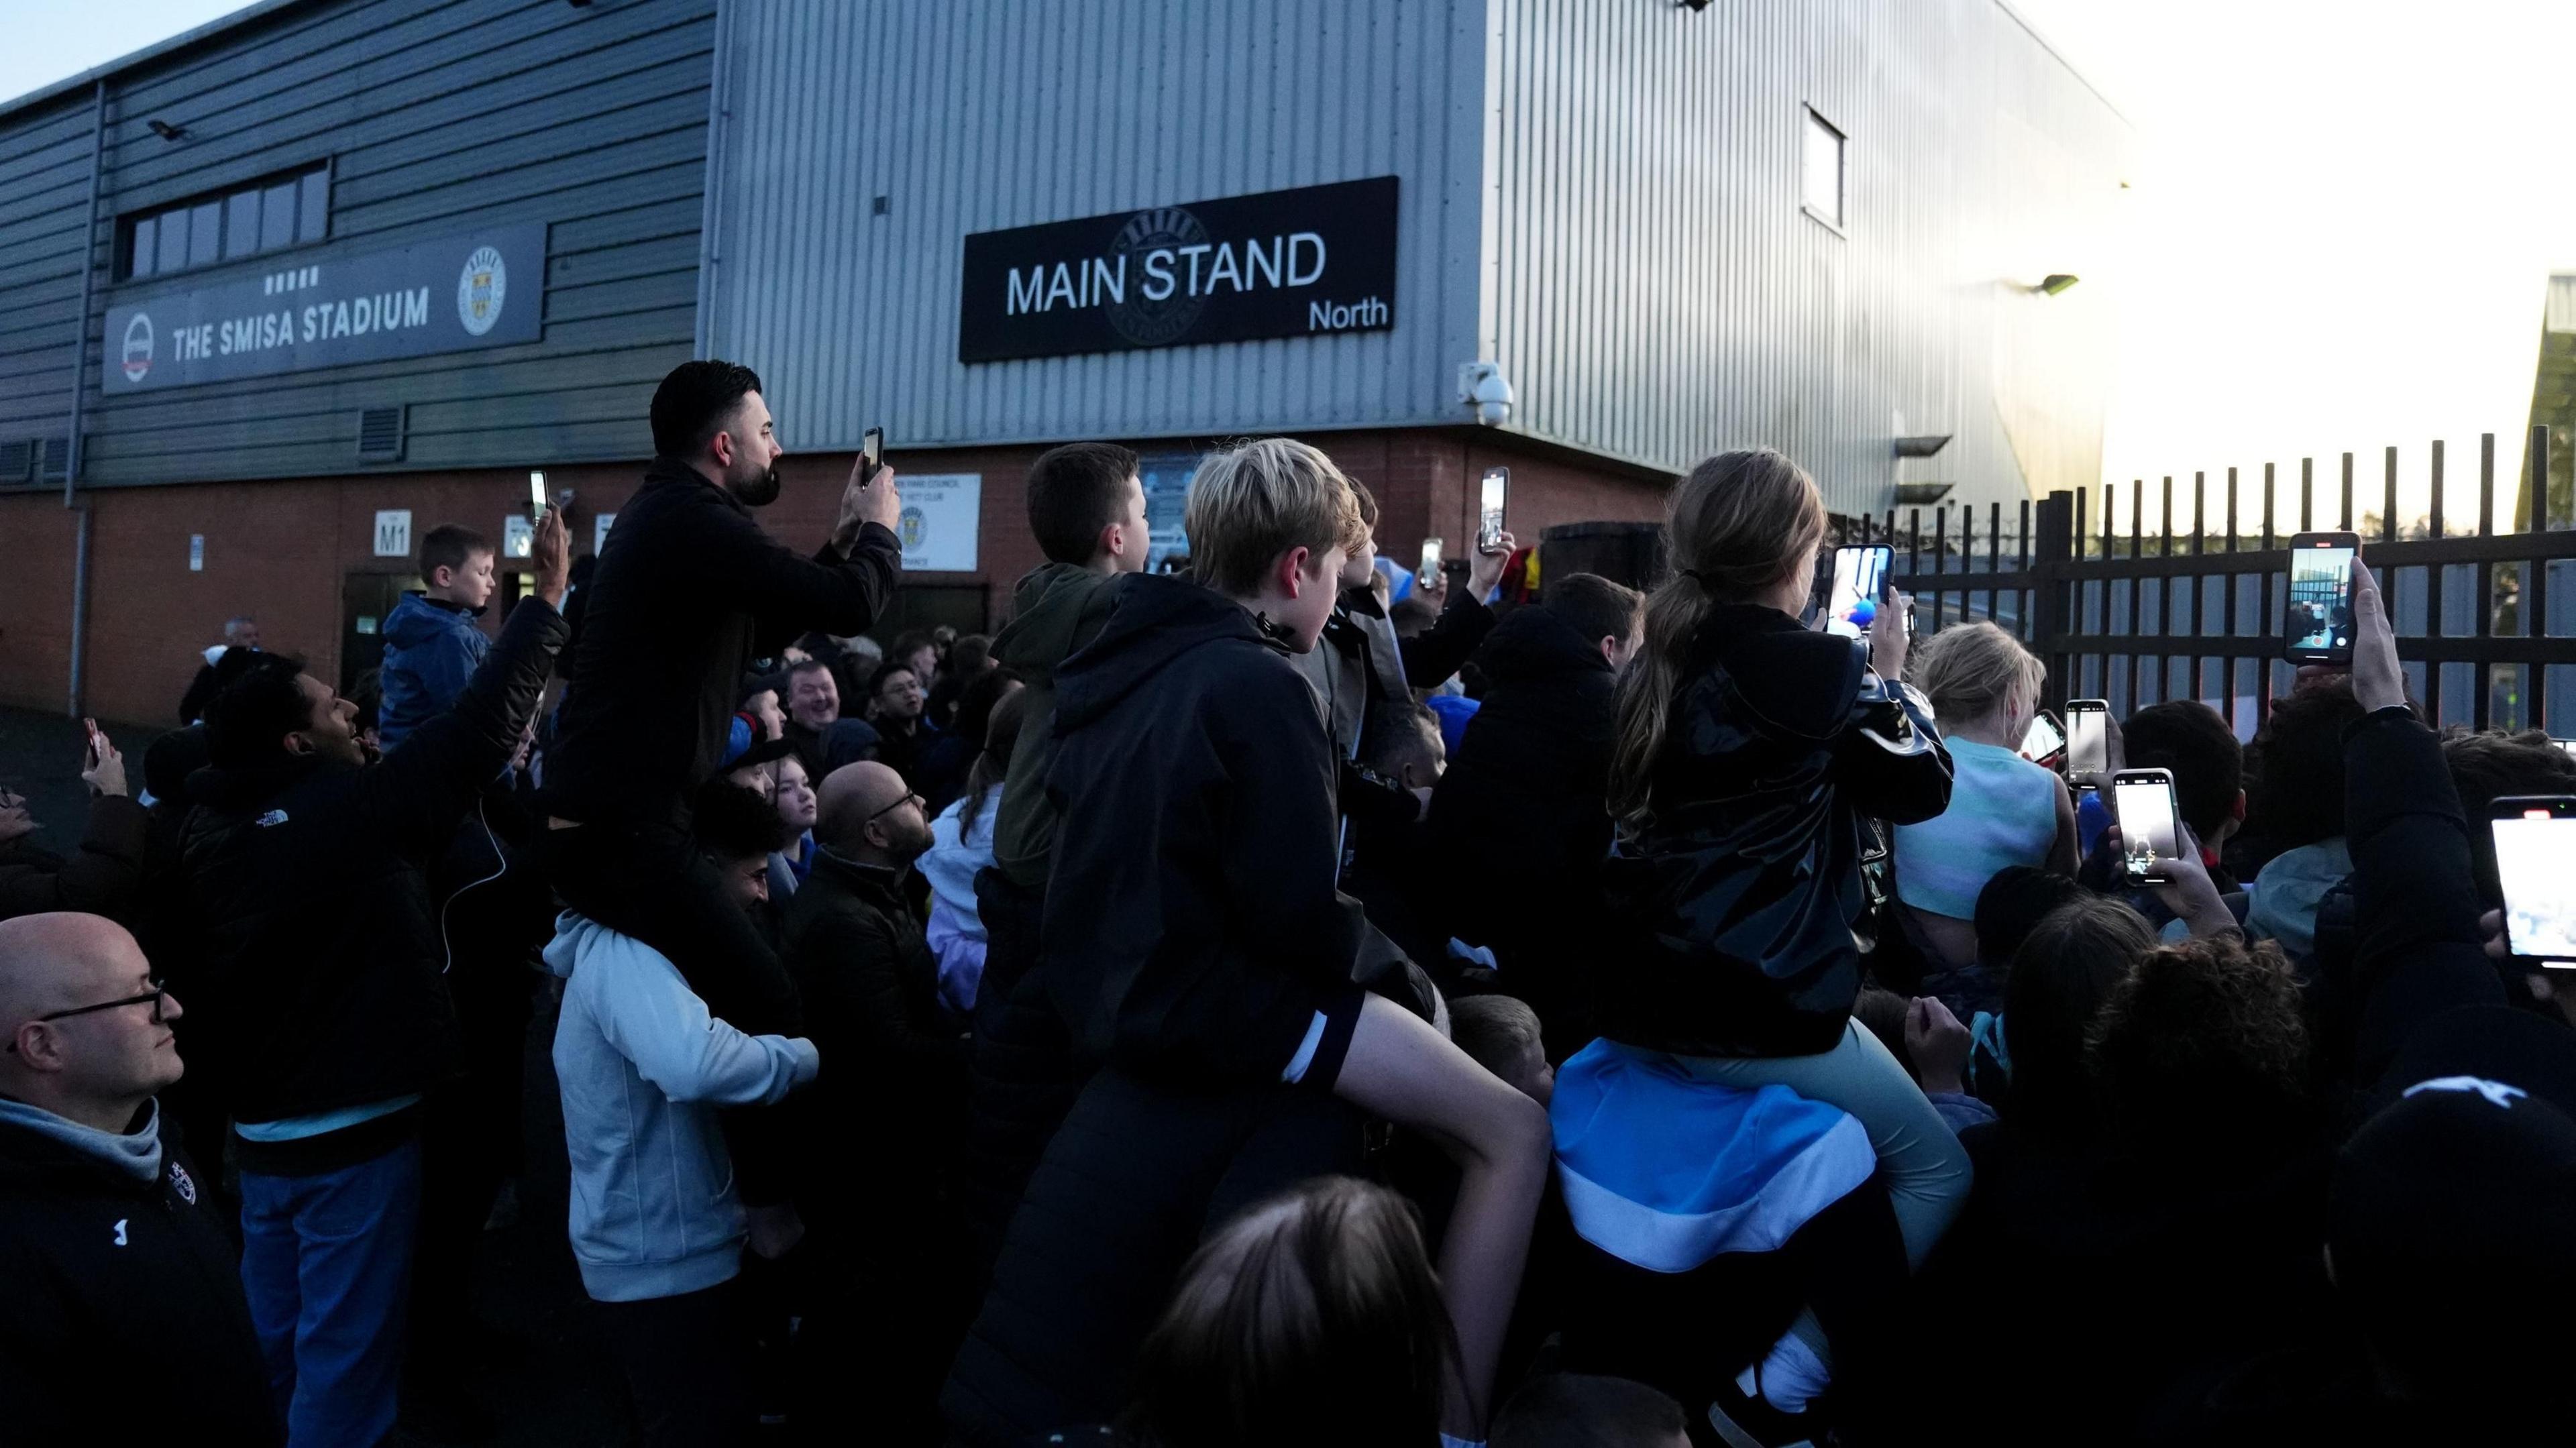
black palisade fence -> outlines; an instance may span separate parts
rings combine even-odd
[[[2276,517],[2275,466],[2264,464],[2258,484],[2235,469],[2189,477],[2191,533],[2177,536],[2176,479],[2162,478],[2158,530],[2143,529],[2145,482],[2102,489],[2098,510],[2086,492],[2059,491],[2005,510],[1942,506],[1858,521],[1857,533],[1897,550],[1897,586],[1915,595],[1918,629],[1926,635],[1954,622],[1988,618],[2021,636],[2049,665],[2048,703],[2060,709],[2068,698],[2106,698],[2117,715],[2167,698],[2202,698],[2249,737],[2294,672],[2280,656],[2289,536],[2323,529],[2354,530],[2390,604],[2412,690],[2433,722],[2576,732],[2576,518],[2550,517],[2548,429],[2535,426],[2509,520],[2523,531],[2497,532],[2494,434],[2480,438],[2475,531],[2456,531],[2447,510],[2444,443],[2430,444],[2428,511],[2403,521],[2398,507],[2399,448],[2385,448],[2380,506],[2357,512],[2355,454],[2342,453],[2337,495],[2319,512],[2315,459],[2299,462],[2296,520]]]

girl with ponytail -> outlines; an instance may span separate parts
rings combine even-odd
[[[1675,491],[1668,534],[1673,575],[1648,602],[1641,649],[1621,677],[1608,801],[1619,835],[1605,872],[1613,916],[1632,932],[1594,968],[1604,1052],[1747,1092],[1775,1083],[1849,1114],[1869,1135],[1911,1264],[1917,1266],[1962,1206],[1970,1181],[1968,1158],[1903,1067],[1851,1015],[1862,973],[1852,928],[1866,904],[1860,872],[1864,817],[1911,824],[1943,813],[1952,771],[1924,700],[1905,685],[1904,599],[1880,608],[1865,644],[1801,624],[1829,523],[1813,480],[1779,452],[1749,449],[1708,458]],[[1828,1356],[1822,1328],[1804,1313],[1750,1380],[1773,1410],[1796,1413],[1826,1379]]]

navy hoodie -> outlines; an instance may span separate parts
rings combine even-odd
[[[1132,575],[1116,580],[1114,611],[1097,636],[1056,672],[1055,751],[1045,787],[1060,816],[1043,922],[1044,977],[1080,1055],[1147,1075],[1250,1084],[1279,1081],[1320,1009],[1350,1001],[1352,967],[1368,934],[1358,904],[1335,891],[1335,761],[1310,686],[1240,604],[1178,576]]]

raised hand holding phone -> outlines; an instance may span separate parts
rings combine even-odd
[[[1518,544],[1515,536],[1506,529],[1493,533],[1491,546],[1484,546],[1482,539],[1470,565],[1471,596],[1481,603],[1499,583],[1504,568]]]
[[[1872,669],[1881,679],[1893,682],[1904,679],[1911,634],[1907,621],[1913,602],[1910,596],[1897,592],[1890,586],[1884,590],[1881,605],[1869,624],[1868,633]]]
[[[890,466],[880,465],[871,473],[863,454],[854,464],[844,491],[833,535],[834,544],[845,551],[855,541],[864,524],[875,523],[891,531],[897,526],[901,511],[901,500],[895,472]]]
[[[2378,584],[2368,567],[2356,556],[2351,564],[2354,629],[2352,648],[2352,677],[2355,699],[2367,712],[2407,703],[2404,672],[2398,657],[2395,638]]]
[[[93,719],[83,718],[88,740],[85,749],[84,768],[80,777],[96,795],[128,795],[129,788],[121,755]]]
[[[531,560],[534,570],[533,591],[553,608],[561,609],[567,588],[570,565],[570,537],[562,510],[549,507],[535,525],[531,546]]]

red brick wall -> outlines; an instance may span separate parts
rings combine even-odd
[[[525,503],[525,474],[514,469],[99,490],[85,496],[94,514],[85,708],[97,716],[146,724],[165,721],[228,616],[257,616],[266,648],[303,654],[323,679],[337,678],[344,573],[409,573],[409,562],[371,556],[375,510],[410,508],[415,540],[440,522],[460,521],[498,538],[505,518]],[[1509,523],[1525,543],[1553,522],[1661,517],[1664,489],[1621,474],[1540,457],[1473,433],[1355,432],[1316,435],[1313,440],[1371,489],[1381,503],[1380,546],[1409,565],[1425,535],[1440,534],[1456,557],[1474,533],[1476,480],[1494,463],[1512,467]],[[66,699],[75,523],[55,494],[0,495],[0,704],[58,710]],[[891,454],[897,472],[982,474],[983,486],[978,573],[914,575],[921,584],[985,584],[995,624],[1007,613],[1009,584],[1042,558],[1025,525],[1024,475],[1039,446]],[[784,495],[760,516],[773,532],[802,550],[827,534],[851,455],[791,455],[782,464]],[[549,487],[574,489],[575,552],[589,552],[595,516],[623,504],[641,464],[548,468]],[[187,570],[190,534],[205,535],[204,571]]]

